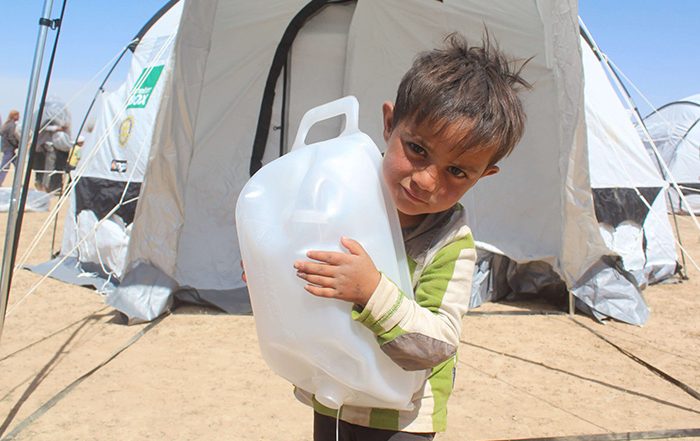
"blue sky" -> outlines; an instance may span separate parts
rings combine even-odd
[[[634,83],[655,106],[700,92],[700,0],[580,0],[579,12],[600,47],[611,59]],[[50,94],[71,102],[74,122],[83,115],[100,81],[89,82],[128,42],[142,26],[166,1],[162,0],[70,0],[61,33]],[[3,43],[0,47],[0,115],[5,117],[10,108],[24,108],[38,28],[37,23],[45,2],[38,0],[0,0],[0,33]],[[632,95],[644,114],[651,110],[636,93]],[[126,63],[122,63],[123,67],[112,77],[123,78],[126,74]],[[58,16],[62,2],[58,0],[54,2],[54,18]],[[47,43],[47,52],[51,47],[55,33],[50,31]],[[75,96],[84,86],[85,91]]]
[[[69,0],[67,4],[53,71],[49,94],[60,98],[65,102],[70,102],[74,125],[79,123],[106,72],[91,82],[92,78],[114,59],[148,20],[167,2],[162,0]],[[43,12],[44,0],[0,0],[0,33],[3,43],[0,47],[0,114],[4,119],[11,108],[23,109],[25,104],[39,26],[38,19]],[[128,64],[123,62],[111,77],[120,80],[110,84],[115,87],[126,77]],[[43,65],[46,69],[56,31],[49,31]],[[54,0],[52,19],[60,15],[61,0]]]
[[[656,107],[700,92],[700,0],[579,0],[579,14],[602,50]],[[632,95],[644,116],[651,110],[637,94]]]

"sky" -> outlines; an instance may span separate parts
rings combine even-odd
[[[626,85],[644,116],[656,107],[700,92],[700,0],[579,0],[579,13],[597,43],[617,67],[631,82]],[[67,102],[73,114],[74,126],[83,117],[106,71],[99,72],[108,66],[146,21],[165,4],[166,0],[69,0],[67,4],[53,71],[49,95]],[[5,117],[11,108],[24,109],[37,39],[39,18],[44,8],[44,0],[0,0],[0,76],[0,116]],[[127,75],[127,63],[121,63],[106,88],[116,87]],[[49,31],[43,65],[46,69],[56,32]],[[52,18],[58,18],[63,1],[55,0]],[[635,92],[634,84],[644,95]]]
[[[700,0],[579,0],[579,14],[599,47],[622,73],[642,92],[643,97],[637,94],[629,83],[625,85],[644,116],[654,109],[644,103],[645,96],[655,107],[696,94],[700,94]]]
[[[167,2],[162,0],[68,0],[61,29],[48,95],[67,103],[73,115],[73,124],[77,126],[85,114],[101,82],[117,56],[153,15]],[[0,0],[0,40],[4,42],[0,47],[0,115],[4,119],[10,109],[24,110],[39,29],[38,21],[44,11],[44,0]],[[107,89],[114,89],[125,79],[128,71],[128,62],[121,62],[110,78],[115,79],[107,84]],[[43,72],[47,68],[57,31],[48,31],[43,64]],[[59,18],[63,0],[54,0],[52,18]]]

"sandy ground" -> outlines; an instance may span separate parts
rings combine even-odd
[[[16,272],[0,347],[0,439],[35,440],[311,440],[311,411],[294,400],[289,383],[272,373],[261,358],[252,316],[228,316],[202,307],[183,307],[154,324],[129,326],[121,324],[119,315],[96,292],[47,279],[27,295],[42,278],[26,271]],[[700,392],[700,273],[690,266],[689,279],[681,284],[654,286],[644,292],[653,313],[646,327],[637,327],[609,321],[602,325],[584,315],[507,315],[502,312],[553,310],[546,302],[488,304],[465,317],[456,389],[450,403],[449,429],[438,440],[482,440],[700,428],[700,401],[634,360],[630,353]],[[21,256],[47,217],[47,213],[26,213],[20,245]],[[679,218],[684,242],[691,254],[700,261],[700,235],[689,217]],[[44,236],[28,261],[34,264],[48,259],[51,234]],[[0,227],[5,231],[6,213],[0,215]]]

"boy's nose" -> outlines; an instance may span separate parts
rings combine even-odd
[[[438,180],[438,175],[437,168],[433,164],[415,172],[413,176],[413,180],[420,188],[422,190],[430,192],[434,191],[436,189]]]

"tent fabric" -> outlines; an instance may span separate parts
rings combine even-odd
[[[676,268],[677,256],[671,226],[661,203],[659,194],[667,185],[650,159],[625,107],[591,46],[581,37],[585,84],[585,101],[589,171],[592,190],[601,234],[606,244],[620,259],[603,258],[597,265],[597,272],[587,277],[588,283],[578,282],[574,290],[577,297],[600,315],[611,316],[630,323],[643,324],[648,316],[647,306],[640,292],[646,285],[672,275]]]
[[[644,222],[649,212],[651,206],[662,189],[662,187],[641,187],[633,188],[616,187],[612,188],[594,188],[593,193],[596,215],[599,222],[615,227],[626,221],[632,222],[641,226]]]
[[[663,198],[658,195],[667,186],[651,162],[626,110],[620,101],[600,62],[587,42],[580,38],[585,84],[584,90],[587,145],[586,163],[590,172],[590,186],[600,235],[609,249],[607,255],[602,256],[569,288],[577,298],[577,306],[598,318],[611,317],[633,324],[642,324],[648,319],[649,311],[640,291],[649,283],[657,282],[675,274],[677,256],[670,224],[663,208]],[[499,250],[492,252],[482,249],[476,277],[484,282],[483,286],[475,288],[470,306],[516,294],[561,292],[567,289],[558,279],[556,268],[543,262],[515,262]]]
[[[437,46],[448,32],[459,31],[475,44],[482,39],[486,27],[503,51],[522,60],[532,57],[523,74],[536,88],[522,95],[529,121],[524,138],[511,157],[502,163],[502,173],[479,184],[464,200],[475,237],[500,249],[515,262],[545,262],[570,287],[603,256],[610,253],[598,230],[585,162],[587,157],[576,5],[574,1],[495,2],[463,1],[388,0],[380,2],[362,1],[328,5],[311,18],[299,32],[292,47],[284,114],[281,103],[283,76],[279,79],[263,164],[287,150],[281,131],[294,132],[303,113],[311,107],[351,93],[360,101],[360,128],[376,140],[381,140],[381,103],[393,99],[397,84],[417,52]],[[150,304],[142,294],[139,272],[157,270],[166,275],[175,287],[215,291],[242,288],[234,214],[235,199],[247,178],[258,115],[266,80],[277,46],[292,18],[308,3],[300,0],[283,0],[261,3],[223,0],[186,3],[174,52],[173,74],[168,81],[154,131],[153,148],[134,223],[129,250],[126,279],[107,301],[137,311],[139,303]],[[316,137],[335,135],[339,122],[333,121],[318,129]],[[148,321],[164,310],[145,308],[135,314]]]
[[[94,131],[87,138],[81,152],[81,161],[71,175],[76,185],[70,196],[70,208],[66,215],[60,254],[65,263],[51,276],[71,282],[74,271],[82,271],[89,275],[106,279],[103,283],[114,285],[123,274],[130,232],[141,184],[146,168],[155,118],[160,105],[163,88],[170,71],[172,49],[184,2],[170,1],[139,34],[140,39],[134,49],[127,78],[115,91],[102,93],[98,99],[98,112]],[[52,266],[34,266],[29,269],[46,275]],[[77,267],[73,261],[81,262]]]
[[[25,211],[30,212],[44,212],[49,211],[50,205],[51,195],[47,193],[32,189],[27,192],[27,198],[25,206]],[[10,187],[0,187],[0,212],[8,212],[10,207],[12,188]]]
[[[81,162],[72,176],[77,180],[75,191],[71,196],[71,210],[67,213],[64,228],[62,254],[70,254],[88,267],[97,264],[113,277],[121,277],[124,271],[127,248],[138,195],[146,168],[155,119],[161,100],[164,85],[169,74],[170,59],[183,4],[171,2],[170,7],[142,36],[133,53],[127,79],[116,91],[103,93],[99,99],[100,109],[93,134],[85,144],[81,153]]]
[[[108,291],[106,301],[135,321],[152,320],[181,300],[211,305],[231,313],[250,313],[250,303],[241,276],[234,212],[237,195],[249,177],[251,161],[266,164],[287,152],[303,114],[310,108],[352,94],[360,101],[360,129],[379,142],[382,138],[381,104],[394,98],[396,87],[417,53],[440,45],[447,34],[456,30],[478,45],[488,28],[489,36],[504,52],[520,60],[531,59],[522,73],[534,88],[521,94],[528,118],[524,137],[512,155],[500,164],[502,172],[481,182],[462,199],[480,250],[470,306],[515,294],[576,295],[576,306],[598,318],[610,317],[641,325],[649,316],[640,289],[674,274],[676,254],[663,197],[657,196],[666,186],[643,147],[603,69],[588,45],[579,41],[576,1],[537,0],[530,2],[458,0],[392,0],[374,1],[272,0],[263,3],[238,0],[203,0],[184,3],[162,16],[136,49],[128,81],[116,92],[103,96],[100,122],[108,147],[100,152],[94,166],[88,168],[67,217],[62,251],[78,247],[79,266],[109,280],[115,288]],[[117,204],[127,181],[131,190],[141,189],[136,213],[121,211],[101,220]],[[337,136],[343,121],[336,117],[315,125],[306,140],[311,143]],[[265,139],[264,148],[255,148],[255,140]],[[90,143],[82,156],[90,156]]]
[[[115,206],[120,205],[115,214],[121,217],[125,224],[132,224],[136,207],[136,199],[140,192],[140,183],[128,182],[115,182],[97,178],[83,177],[77,183],[75,187],[76,210],[77,214],[84,210],[90,210],[100,219],[106,216],[112,211]],[[124,201],[131,201],[131,202],[120,204],[120,199],[124,193]]]
[[[25,268],[37,274],[47,274],[51,271],[51,277],[62,282],[84,287],[92,288],[102,293],[108,293],[116,288],[118,281],[109,277],[109,275],[103,272],[99,265],[81,263],[77,258],[73,257],[64,258],[57,257],[46,262],[34,265],[26,265]]]
[[[126,81],[113,92],[106,92],[101,95],[99,103],[101,111],[96,119],[94,134],[90,143],[86,142],[81,153],[81,158],[89,158],[96,148],[95,157],[84,166],[78,166],[82,176],[122,182],[129,181],[141,182],[145,173],[155,119],[160,103],[160,96],[169,71],[164,67],[168,65],[183,5],[182,1],[174,6],[154,24],[139,43],[134,52]]]
[[[669,188],[669,209],[674,212],[681,213],[691,211],[695,214],[700,214],[700,168],[700,93],[665,105],[645,118],[643,122],[652,140],[644,140],[648,150],[661,174],[670,182],[674,181],[681,187],[681,193],[685,195],[690,207],[686,206],[682,202],[675,187]],[[652,142],[656,147],[672,176],[667,176],[667,172],[657,161]]]

